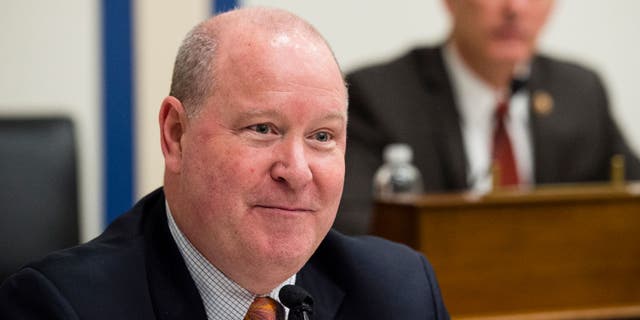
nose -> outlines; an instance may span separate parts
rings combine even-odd
[[[293,139],[286,140],[283,140],[278,147],[273,151],[276,152],[275,161],[271,168],[271,176],[273,180],[287,184],[292,190],[298,190],[302,188],[312,181],[313,177],[305,149],[304,142]]]

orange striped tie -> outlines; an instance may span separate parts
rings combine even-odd
[[[284,311],[282,306],[278,302],[273,299],[269,297],[256,297],[253,302],[250,306],[244,319],[245,320],[284,320]]]

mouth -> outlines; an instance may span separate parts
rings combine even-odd
[[[316,210],[307,207],[301,206],[292,206],[272,205],[256,205],[253,207],[261,211],[265,211],[269,212],[285,214],[291,214],[312,213],[316,211]]]
[[[493,33],[496,38],[504,40],[523,40],[526,38],[524,33],[521,29],[514,26],[504,26],[495,30],[495,32]]]

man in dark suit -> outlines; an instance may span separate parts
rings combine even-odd
[[[165,166],[165,186],[140,200],[133,209],[112,223],[102,235],[86,244],[53,254],[20,270],[0,286],[0,319],[282,319],[288,312],[290,320],[300,315],[294,301],[283,307],[279,300],[279,289],[291,283],[306,289],[313,299],[313,319],[449,319],[432,268],[424,256],[404,246],[373,237],[351,238],[330,230],[342,195],[346,141],[347,95],[342,75],[329,47],[313,27],[290,13],[275,9],[253,8],[233,11],[215,17],[197,26],[186,38],[176,60],[170,96],[162,102],[159,119]]]
[[[486,191],[491,188],[492,138],[496,128],[495,109],[501,100],[509,103],[506,121],[520,185],[604,181],[609,178],[611,157],[618,154],[625,156],[627,179],[640,179],[640,162],[627,145],[611,115],[604,87],[596,74],[582,67],[535,54],[536,39],[552,7],[552,1],[447,0],[446,4],[452,17],[453,26],[448,43],[438,47],[417,48],[390,62],[358,70],[347,76],[350,104],[345,189],[335,228],[346,233],[356,234],[369,232],[372,203],[372,182],[375,171],[382,163],[382,150],[386,145],[397,142],[408,143],[414,151],[413,163],[422,172],[425,192],[439,192],[469,190]]]

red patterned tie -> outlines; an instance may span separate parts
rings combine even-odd
[[[278,302],[273,299],[269,297],[256,297],[253,302],[250,306],[244,319],[245,320],[284,320],[284,311],[282,306]]]
[[[498,166],[499,170],[499,181],[498,185],[502,186],[517,185],[519,181],[517,169],[511,142],[505,126],[505,119],[508,108],[508,103],[505,101],[501,101],[498,105],[495,115],[496,124],[493,139],[493,151],[492,153],[494,165]]]

